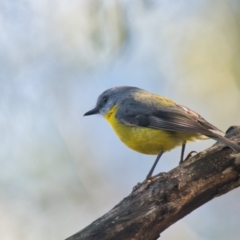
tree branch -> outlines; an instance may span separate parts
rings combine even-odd
[[[165,229],[197,208],[207,202],[216,197],[226,193],[240,185],[240,153],[233,150],[219,143],[217,143],[205,151],[201,152],[167,173],[161,173],[153,180],[147,183],[142,184],[111,210],[107,213],[82,230],[67,239],[68,240],[120,240],[124,239],[139,240],[156,240]],[[240,127],[230,127],[226,136],[236,142],[240,142]]]

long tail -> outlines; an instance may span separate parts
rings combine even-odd
[[[240,152],[240,145],[239,145],[228,139],[227,138],[212,132],[211,132],[212,134],[210,135],[209,133],[207,136],[215,140],[225,144],[231,148],[239,152]]]

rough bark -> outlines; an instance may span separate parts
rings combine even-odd
[[[233,150],[218,142],[208,149],[197,154],[181,164],[181,165],[166,173],[161,173],[153,180],[142,184],[136,188],[133,192],[107,213],[82,230],[67,239],[68,240],[133,240],[156,240],[165,229],[197,208],[214,198],[226,193],[240,185],[240,153]],[[240,143],[240,127],[230,127],[226,136],[236,142]]]

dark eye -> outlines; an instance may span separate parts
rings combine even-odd
[[[104,104],[108,101],[108,97],[106,96],[104,96],[102,100]]]

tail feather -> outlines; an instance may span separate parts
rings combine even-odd
[[[208,137],[209,137],[224,144],[225,144],[231,148],[239,152],[240,152],[240,145],[239,145],[236,143],[228,139],[227,138],[212,132],[213,135],[208,135]]]

